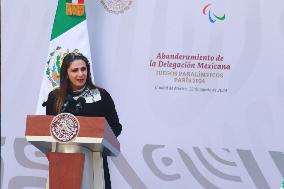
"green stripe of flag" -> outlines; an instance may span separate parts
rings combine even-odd
[[[51,39],[52,40],[59,36],[65,32],[72,28],[86,19],[86,14],[83,14],[85,15],[80,17],[76,16],[67,16],[66,13],[66,0],[59,0],[57,8],[52,30]]]

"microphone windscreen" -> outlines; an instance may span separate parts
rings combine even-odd
[[[42,103],[42,107],[45,107],[47,105],[47,101],[45,101]]]

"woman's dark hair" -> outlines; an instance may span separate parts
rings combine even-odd
[[[64,99],[66,98],[68,90],[71,90],[71,87],[70,82],[68,78],[68,73],[67,71],[72,62],[76,60],[82,60],[86,63],[87,71],[86,87],[90,88],[91,89],[95,88],[95,86],[92,82],[90,68],[90,64],[88,60],[85,56],[80,53],[72,52],[73,53],[68,53],[63,59],[60,72],[60,86],[58,90],[57,88],[57,97],[55,105],[55,110],[56,114],[57,114],[61,113],[63,102],[64,104]]]

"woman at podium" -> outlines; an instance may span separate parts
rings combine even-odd
[[[71,113],[78,116],[88,116],[105,117],[116,137],[121,133],[122,127],[119,120],[115,107],[115,105],[109,93],[105,89],[95,86],[92,82],[90,69],[90,65],[88,59],[80,53],[68,53],[64,58],[61,66],[60,77],[60,87],[50,92],[48,96],[48,100],[46,102],[46,115],[56,115],[62,113]],[[104,172],[105,180],[105,189],[111,189],[111,185],[109,171],[106,156],[103,159]]]

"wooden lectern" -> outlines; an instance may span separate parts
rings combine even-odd
[[[53,189],[63,189],[67,188],[69,189],[73,188],[80,189],[104,189],[104,179],[103,160],[102,156],[110,155],[111,156],[117,156],[120,151],[120,145],[118,141],[104,117],[88,117],[76,116],[80,124],[80,129],[77,137],[72,142],[58,142],[50,133],[50,124],[54,116],[36,115],[28,115],[26,122],[26,139],[43,153],[47,154],[49,161],[49,176],[46,188]]]

